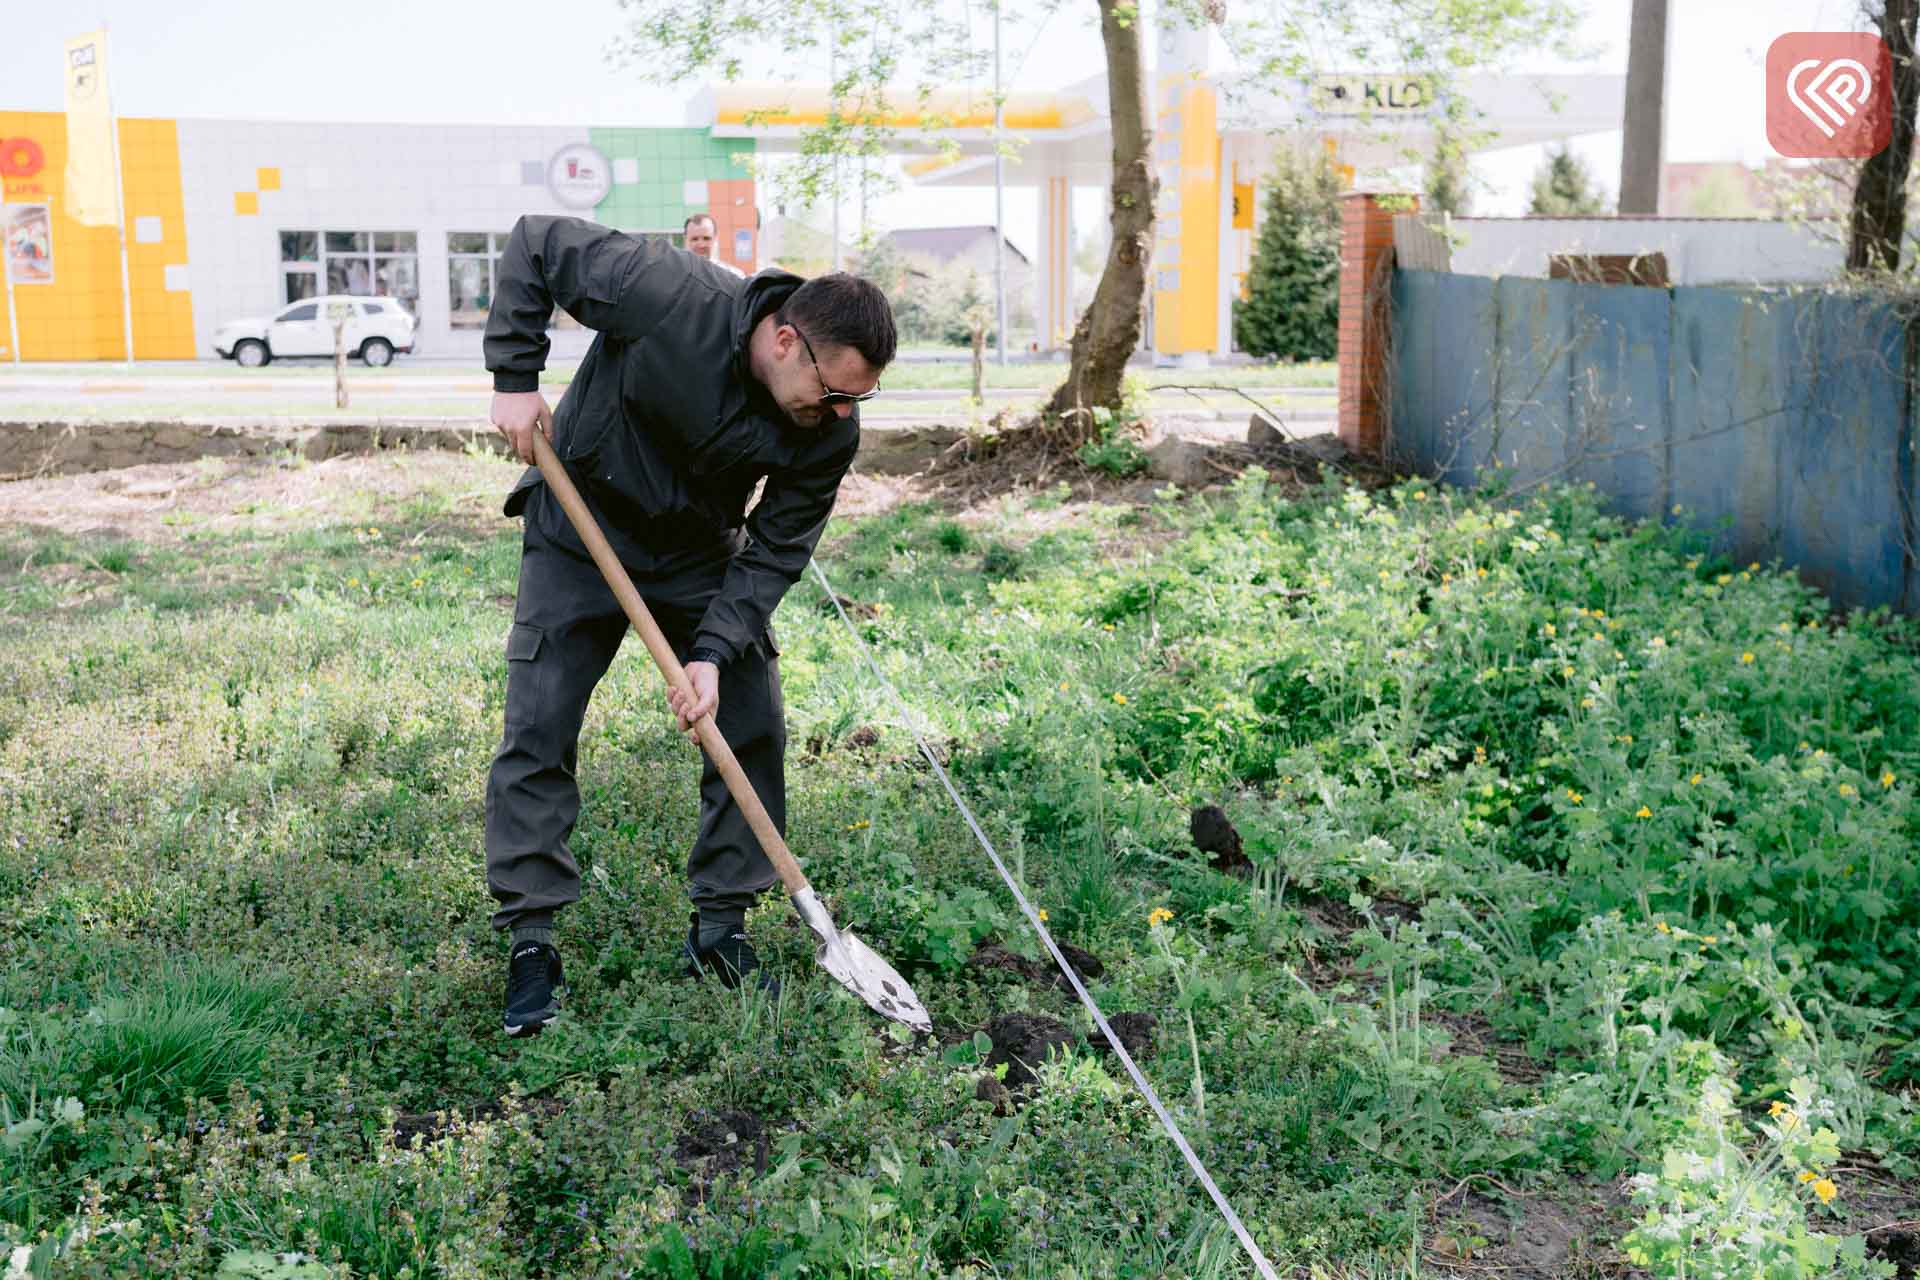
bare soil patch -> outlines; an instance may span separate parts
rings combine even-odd
[[[314,463],[283,459],[236,458],[148,464],[122,469],[0,483],[0,525],[43,529],[64,534],[168,543],[211,532],[271,535],[340,519],[365,518],[432,495],[444,501],[444,514],[437,521],[490,535],[506,525],[499,507],[518,470],[496,459],[437,451],[342,456]]]
[[[1624,1259],[1612,1244],[1623,1235],[1633,1215],[1629,1201],[1617,1184],[1590,1182],[1561,1186],[1552,1193],[1521,1192],[1487,1176],[1465,1179],[1434,1203],[1423,1260],[1441,1276],[1499,1276],[1506,1280],[1576,1280],[1626,1275]]]
[[[696,1111],[687,1117],[687,1127],[675,1140],[675,1159],[693,1176],[695,1187],[702,1190],[717,1177],[736,1174],[749,1166],[757,1175],[766,1171],[770,1150],[770,1135],[762,1121],[750,1112],[738,1109],[718,1112]]]

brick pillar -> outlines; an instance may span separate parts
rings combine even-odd
[[[1379,458],[1383,452],[1387,425],[1385,388],[1390,321],[1384,264],[1389,263],[1393,245],[1393,218],[1396,213],[1418,211],[1418,196],[1395,196],[1393,208],[1381,208],[1381,193],[1350,193],[1342,198],[1342,229],[1338,355],[1338,436],[1351,452]]]

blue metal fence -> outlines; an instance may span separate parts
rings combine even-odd
[[[1391,449],[1399,462],[1452,483],[1472,484],[1497,465],[1517,487],[1592,481],[1621,515],[1671,520],[1673,509],[1716,534],[1716,545],[1741,559],[1782,559],[1838,604],[1920,612],[1920,568],[1916,567],[1914,427],[1920,351],[1899,311],[1884,299],[1825,293],[1708,287],[1648,288],[1398,270],[1392,284]]]

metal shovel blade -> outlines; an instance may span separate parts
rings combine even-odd
[[[931,1032],[930,1017],[908,983],[882,958],[851,933],[838,930],[811,885],[792,897],[793,905],[820,942],[816,960],[841,984],[856,994],[874,1011],[920,1032]]]

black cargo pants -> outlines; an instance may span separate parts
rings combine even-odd
[[[495,928],[549,924],[556,909],[579,899],[579,870],[567,843],[581,809],[576,776],[577,742],[589,696],[617,653],[630,624],[594,562],[546,533],[536,513],[544,492],[529,505],[514,620],[506,644],[508,673],[503,740],[491,764],[485,795],[485,847],[488,888],[500,906],[492,918]],[[770,630],[720,671],[717,723],[779,831],[785,833],[785,727],[776,649]],[[705,919],[735,921],[777,877],[713,764],[703,755],[700,820],[687,867],[690,897]],[[726,559],[678,554],[654,564],[627,564],[628,571],[670,645],[684,663],[698,624],[721,585]],[[670,722],[663,689],[659,714]]]

